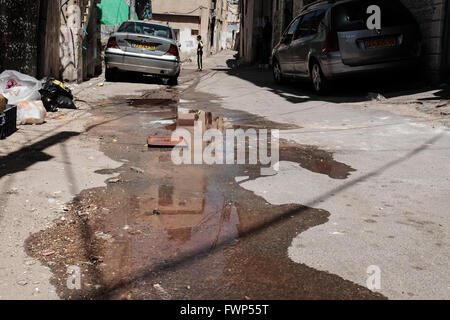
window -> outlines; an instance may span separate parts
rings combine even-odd
[[[326,14],[327,9],[319,9],[321,10],[317,10],[312,23],[311,28],[311,32],[312,34],[316,34],[318,32],[320,24],[324,18]]]
[[[295,34],[294,39],[298,39],[303,37],[308,36],[313,34],[311,30],[313,25],[314,21],[315,12],[310,12],[304,16],[302,21],[297,30]]]
[[[124,22],[118,30],[118,32],[123,32],[140,34],[158,37],[170,39],[174,38],[173,37],[172,32],[170,27],[152,24],[147,23],[131,22]]]
[[[290,26],[288,28],[286,32],[286,35],[293,35],[297,29],[298,26],[301,19],[302,18],[298,18],[293,22],[292,22]]]
[[[301,21],[301,17],[295,19],[288,27],[283,35],[282,40],[283,43],[287,45],[291,42],[296,31],[300,21]]]
[[[130,33],[134,33],[135,31],[135,25],[134,23],[126,22],[119,27],[118,32]]]
[[[199,35],[199,30],[193,30],[195,29],[191,30],[191,34],[192,36],[196,36]]]
[[[180,40],[180,30],[178,29],[173,29],[175,35],[175,39],[178,40]]]

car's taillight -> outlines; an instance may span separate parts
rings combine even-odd
[[[326,53],[338,51],[340,50],[339,45],[339,41],[337,32],[333,31],[331,31],[327,34],[323,49],[323,52]]]
[[[178,57],[179,57],[179,52],[178,47],[172,44],[166,54],[168,55],[172,55]]]
[[[110,37],[107,44],[107,48],[115,48],[119,49],[119,46],[117,42],[116,37]]]

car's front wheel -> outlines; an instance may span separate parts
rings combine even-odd
[[[318,94],[325,94],[328,88],[328,81],[324,75],[318,62],[314,62],[312,63],[311,72],[311,78],[314,89]]]

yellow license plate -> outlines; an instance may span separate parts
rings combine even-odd
[[[366,44],[368,48],[387,47],[392,46],[396,46],[397,42],[395,37],[387,37],[385,38],[380,38],[368,40],[367,39]]]
[[[154,45],[147,45],[143,44],[133,43],[132,46],[133,48],[137,48],[146,49],[154,51],[156,50],[156,46]]]

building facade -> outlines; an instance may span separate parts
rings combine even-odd
[[[23,0],[0,0],[0,72],[9,69],[18,71],[36,77],[46,75],[59,76],[59,50],[58,46],[59,34],[59,7],[56,2],[46,1],[35,1],[31,2]]]
[[[430,78],[434,80],[438,80],[448,76],[450,65],[450,0],[401,0],[412,13],[420,24],[424,42],[424,61],[427,73]]]
[[[159,0],[152,0],[153,16],[152,21],[162,23],[166,23],[172,27],[176,34],[177,38],[181,45],[180,50],[183,57],[186,57],[195,54],[197,47],[197,36],[201,35],[205,44],[205,52],[209,52],[207,45],[209,33],[211,12],[211,6],[212,2],[209,0],[191,0],[187,1]]]
[[[59,43],[60,47],[61,78],[66,81],[73,81],[80,82],[90,77],[100,74],[102,69],[100,34],[100,27],[97,20],[97,5],[101,0],[69,0],[64,2],[60,12],[61,18]]]
[[[235,50],[238,49],[237,42],[239,41],[240,21],[239,0],[228,0],[228,4],[227,25],[228,23],[227,30],[227,48],[231,48]]]
[[[424,45],[424,55],[422,64],[426,75],[432,82],[436,82],[448,76],[450,67],[450,0],[401,0],[406,7],[411,11],[420,25],[423,37]],[[307,0],[240,0],[240,11],[242,16],[241,27],[241,36],[239,50],[243,63],[253,63],[259,60],[258,54],[262,35],[263,20],[265,15],[271,17],[273,27],[272,46],[275,46],[279,41],[283,32],[293,18],[298,15],[304,6],[315,1]]]
[[[205,46],[204,51],[206,55],[217,52],[225,48],[226,44],[227,20],[227,9],[228,5],[226,0],[189,0],[185,1],[171,0],[152,0],[152,21],[162,23],[166,23],[174,29],[178,40],[182,44],[180,48],[182,59],[195,55],[197,48],[197,35],[201,36]]]
[[[0,0],[0,27],[1,31],[0,54],[0,70],[12,69],[39,78],[49,76],[68,81],[82,81],[88,77],[101,73],[101,62],[97,22],[95,0],[69,0],[61,7],[59,1],[45,0],[28,1],[24,0]]]

